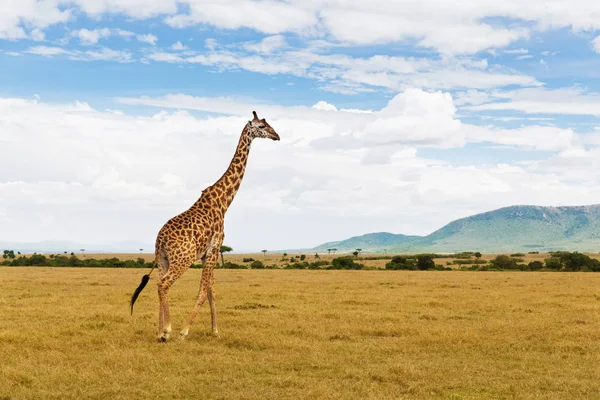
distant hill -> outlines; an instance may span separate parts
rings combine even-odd
[[[325,253],[327,249],[336,248],[340,252],[350,252],[360,247],[365,252],[381,253],[385,250],[389,253],[478,251],[488,253],[568,250],[573,251],[600,251],[600,204],[596,205],[553,207],[531,206],[512,206],[456,220],[427,236],[411,236],[387,233],[371,233],[335,242],[325,243],[310,250]]]

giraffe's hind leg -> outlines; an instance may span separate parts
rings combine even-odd
[[[162,278],[167,272],[169,268],[169,262],[164,251],[160,250],[161,251],[157,251],[156,261],[158,266],[159,277]],[[159,296],[159,312],[158,337],[160,338],[164,331],[164,311],[162,302],[160,300],[160,293]]]
[[[200,285],[197,300],[194,308],[190,316],[187,326],[181,331],[179,339],[182,340],[188,335],[190,327],[193,323],[195,318],[204,302],[206,301],[213,272],[219,254],[220,244],[217,246],[213,246],[212,248],[206,256],[206,260],[204,263]],[[213,318],[213,326],[216,327],[216,320]],[[211,311],[211,315],[213,315],[212,311],[214,306],[214,302]]]
[[[192,261],[183,261],[181,262],[171,262],[169,269],[163,276],[161,276],[158,282],[159,310],[159,327],[158,336],[159,340],[165,342],[169,339],[172,329],[170,319],[168,296],[168,292],[173,283],[190,267]]]

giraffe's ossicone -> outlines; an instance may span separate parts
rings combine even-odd
[[[203,268],[197,300],[186,327],[181,331],[180,340],[185,338],[200,308],[207,298],[210,306],[213,334],[218,335],[216,316],[214,280],[214,270],[224,237],[224,217],[240,186],[245,170],[252,141],[256,138],[265,138],[275,140],[280,140],[279,136],[271,126],[264,119],[260,119],[253,110],[254,118],[247,123],[242,131],[234,156],[228,168],[216,183],[202,191],[201,197],[187,210],[166,222],[158,233],[155,248],[155,263],[149,274],[143,276],[142,281],[132,296],[130,303],[132,314],[135,301],[146,284],[153,269],[157,267],[159,272],[158,289],[159,305],[158,338],[162,341],[167,341],[172,331],[169,312],[168,291],[172,284],[198,259],[202,262]]]

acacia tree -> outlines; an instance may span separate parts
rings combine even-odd
[[[361,255],[359,254],[363,251],[362,250],[361,248],[357,248],[356,251],[358,254],[356,255]]]
[[[260,251],[263,252],[265,259],[266,257],[267,250],[265,249]]]
[[[224,266],[224,258],[223,254],[227,252],[231,252],[233,250],[232,247],[224,245],[221,245],[220,249],[220,253],[222,262],[222,266]]]

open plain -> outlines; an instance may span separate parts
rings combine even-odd
[[[3,321],[0,330],[0,399],[139,399],[143,398],[270,399],[600,399],[600,273],[413,271],[216,270],[216,283],[220,338],[211,337],[207,303],[186,341],[162,344],[155,341],[157,317],[156,272],[137,302],[133,317],[129,315],[128,300],[146,269],[0,267],[0,312]],[[180,329],[192,308],[202,271],[192,268],[179,279],[170,292],[171,310],[175,330]]]

